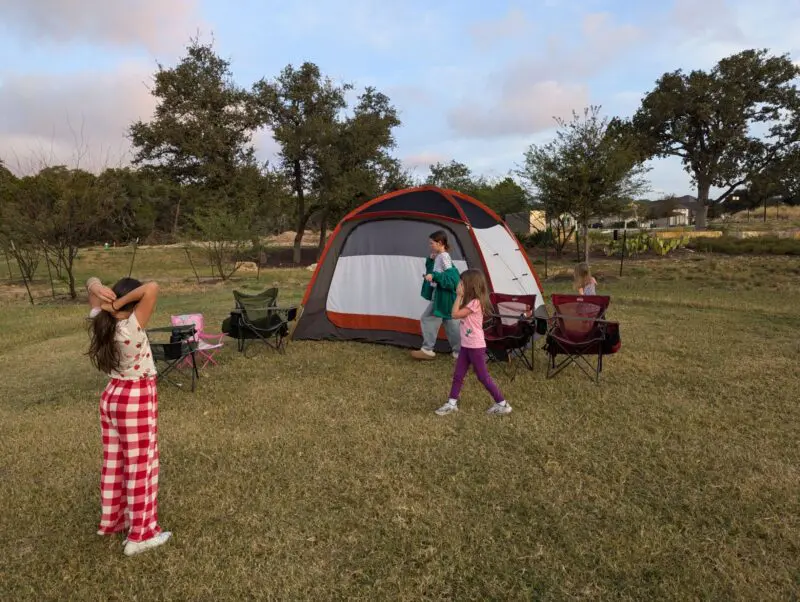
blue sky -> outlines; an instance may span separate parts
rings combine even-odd
[[[502,176],[519,164],[528,145],[545,142],[553,135],[554,116],[565,116],[590,104],[600,104],[606,115],[628,116],[662,73],[676,69],[709,68],[722,57],[746,48],[763,47],[800,59],[800,3],[795,0],[668,0],[664,2],[636,2],[624,0],[531,0],[515,2],[455,1],[326,0],[286,2],[246,0],[129,0],[121,3],[98,0],[0,0],[0,157],[20,173],[51,163],[79,164],[92,169],[126,163],[129,154],[124,132],[131,120],[149,118],[155,102],[145,87],[158,62],[170,66],[180,57],[188,37],[199,32],[203,40],[214,39],[217,52],[231,60],[235,80],[247,88],[260,77],[274,77],[287,63],[316,62],[325,74],[360,88],[371,84],[389,95],[400,111],[403,124],[397,131],[396,155],[423,177],[430,162],[456,160],[487,176]],[[677,160],[653,161],[651,195],[692,193],[691,181]],[[267,131],[254,138],[260,158],[271,158],[276,148]]]

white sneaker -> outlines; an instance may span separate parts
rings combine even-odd
[[[458,359],[459,355],[459,352],[454,352],[453,351],[452,356],[454,359]]]
[[[458,411],[458,407],[457,404],[452,403],[448,402],[436,410],[435,409],[435,414],[442,416],[451,413]]]
[[[487,414],[491,414],[504,415],[510,413],[512,410],[511,406],[507,403],[503,404],[495,403],[487,410]]]
[[[128,541],[125,545],[124,550],[124,554],[127,556],[133,556],[157,547],[162,545],[168,541],[172,535],[170,531],[165,531],[147,540],[139,542]]]

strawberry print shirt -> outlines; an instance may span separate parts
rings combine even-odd
[[[136,380],[156,376],[156,371],[149,342],[145,331],[139,324],[133,312],[128,318],[118,321],[115,341],[119,350],[120,364],[118,370],[114,370],[108,375],[112,378],[123,380]]]

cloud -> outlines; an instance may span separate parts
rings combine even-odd
[[[403,164],[409,168],[416,170],[417,169],[428,169],[430,165],[438,163],[448,163],[451,159],[443,154],[435,152],[424,151],[419,153],[404,157],[402,160]]]
[[[581,36],[578,44],[572,45],[557,37],[550,37],[540,53],[512,61],[502,72],[489,77],[488,87],[490,102],[485,103],[469,99],[450,110],[448,117],[449,126],[460,136],[488,138],[516,134],[531,134],[554,127],[553,117],[565,117],[588,104],[590,96],[586,80],[611,64],[625,48],[641,39],[643,32],[639,28],[625,24],[615,24],[607,13],[591,13],[584,15],[580,25]]]
[[[199,24],[198,0],[127,0],[123,2],[104,0],[0,0],[0,11],[2,15],[0,26],[16,37],[25,38],[28,43],[32,40],[57,44],[85,43],[108,46],[143,46],[151,51],[173,50],[176,40],[184,41]]]
[[[693,0],[676,0],[670,15],[671,22],[683,33],[716,41],[743,42],[745,37],[737,22],[736,16],[732,6],[727,0],[704,0],[700,2]]]
[[[409,105],[414,106],[428,106],[432,105],[434,101],[434,97],[430,90],[420,85],[388,85],[383,91],[396,105],[405,106]]]
[[[130,141],[127,136],[129,126],[136,120],[150,121],[158,101],[147,89],[152,80],[152,71],[142,64],[133,63],[119,67],[115,72],[81,72],[63,76],[18,74],[5,77],[0,86],[0,156],[8,167],[20,175],[35,172],[43,167],[62,164],[72,167],[78,166],[96,172],[108,167],[128,164],[132,158]],[[262,128],[254,133],[252,142],[259,160],[274,163],[280,148],[270,130]]]
[[[470,137],[487,138],[535,132],[550,129],[556,125],[555,118],[565,118],[571,115],[572,111],[588,105],[589,99],[588,89],[584,85],[562,84],[552,80],[525,84],[515,83],[508,83],[502,93],[498,104],[488,109],[477,102],[466,102],[449,113],[449,124],[460,134]]]
[[[473,24],[470,28],[470,34],[479,49],[485,50],[494,45],[499,41],[519,37],[533,32],[534,27],[522,10],[512,7],[506,15],[500,19],[483,21]]]
[[[137,119],[148,120],[152,115],[156,103],[145,84],[151,80],[151,71],[141,64],[122,65],[116,72],[96,72],[88,71],[59,76],[54,75],[16,74],[6,75],[0,86],[0,155],[10,167],[20,172],[34,171],[46,165],[63,164],[97,170],[128,161],[130,146],[126,136],[128,127]]]

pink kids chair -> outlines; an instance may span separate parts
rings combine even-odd
[[[224,333],[208,333],[204,331],[204,319],[202,314],[196,313],[192,314],[175,315],[171,316],[171,322],[172,326],[183,326],[194,325],[197,334],[194,340],[197,345],[197,351],[198,359],[203,358],[203,363],[201,367],[204,369],[209,362],[217,366],[214,356],[223,346]],[[191,361],[189,357],[186,361]]]

